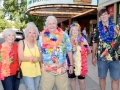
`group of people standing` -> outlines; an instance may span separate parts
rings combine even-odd
[[[16,73],[19,68],[21,68],[23,76],[23,80],[26,87],[26,90],[38,90],[40,85],[40,90],[52,90],[55,84],[57,88],[57,90],[69,90],[68,84],[68,76],[70,79],[71,90],[76,90],[76,76],[78,77],[80,88],[80,90],[85,90],[85,77],[88,71],[87,62],[87,57],[91,52],[89,45],[86,39],[81,34],[81,28],[79,24],[77,23],[72,23],[70,27],[70,31],[69,35],[62,30],[61,28],[57,27],[57,19],[53,16],[48,16],[45,23],[45,30],[44,30],[39,34],[38,29],[34,23],[33,22],[29,22],[26,27],[24,32],[25,38],[25,39],[18,42],[18,45],[14,43],[15,37],[16,36],[14,31],[10,29],[5,30],[4,32],[4,36],[5,42],[1,44],[0,45],[0,79],[2,83],[4,90],[18,90],[20,82],[20,81],[21,80],[16,78]],[[97,63],[98,67],[98,75],[100,79],[100,84],[101,90],[105,90],[105,80],[107,73],[108,69],[110,70],[110,74],[112,79],[112,90],[118,90],[119,79],[120,75],[119,68],[120,66],[118,58],[117,51],[114,50],[114,46],[116,41],[119,34],[120,29],[117,25],[114,29],[114,25],[112,22],[109,18],[109,14],[107,10],[103,9],[99,12],[99,16],[101,20],[98,27],[94,31],[93,44],[93,48],[92,61],[93,65],[96,65],[96,61]],[[97,62],[95,57],[96,48],[98,48],[97,51],[97,58]],[[37,41],[38,35],[39,39]]]
[[[80,30],[81,26],[77,23],[75,23],[71,24],[70,37],[64,32],[61,28],[57,27],[57,19],[53,16],[48,16],[45,23],[46,28],[42,31],[40,35],[39,34],[38,29],[34,23],[33,22],[29,22],[26,27],[24,32],[25,38],[25,39],[18,42],[18,45],[14,43],[15,37],[16,36],[14,31],[10,29],[5,30],[4,32],[4,36],[5,42],[1,44],[0,53],[0,60],[1,58],[0,66],[1,64],[0,73],[0,77],[4,90],[18,90],[20,81],[21,80],[16,78],[16,73],[19,68],[21,68],[23,76],[23,80],[27,90],[38,90],[39,86],[41,90],[52,90],[55,84],[58,90],[69,90],[68,84],[68,77],[71,78],[71,86],[73,90],[75,90],[76,89],[75,78],[77,75],[80,80],[81,90],[85,90],[85,84],[84,80],[88,70],[87,65],[87,56],[90,52],[90,49],[88,44],[85,38],[81,36]],[[37,39],[39,35],[39,39],[37,41]],[[66,55],[68,55],[68,60],[66,56]],[[73,70],[74,68],[74,72],[73,74]]]

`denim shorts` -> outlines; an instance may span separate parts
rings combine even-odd
[[[98,77],[101,78],[106,78],[107,77],[107,73],[109,69],[111,79],[118,80],[119,80],[120,76],[120,72],[119,74],[120,69],[120,65],[119,61],[102,61],[98,60],[97,62],[98,68]]]
[[[35,77],[31,77],[23,76],[23,80],[26,87],[26,90],[39,90],[40,77],[40,76]]]

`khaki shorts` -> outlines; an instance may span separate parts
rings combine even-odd
[[[69,86],[68,88],[68,77],[67,72],[61,75],[57,75],[57,76],[51,74],[42,69],[42,72],[40,86],[40,90],[52,90],[55,84],[57,88],[57,90],[68,90]]]

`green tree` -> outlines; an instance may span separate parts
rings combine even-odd
[[[0,19],[4,19],[4,10],[2,9],[0,9]]]
[[[40,17],[36,16],[26,15],[25,12],[27,9],[27,2],[26,1],[28,0],[4,0],[4,10],[6,15],[9,15],[10,18],[9,19],[14,21],[15,23],[16,28],[20,28],[18,29],[23,30],[25,28],[26,24],[27,23],[33,21],[31,22],[35,22],[35,23],[40,31],[41,29],[42,31],[43,27],[44,19]]]
[[[44,23],[44,19],[38,16],[35,16],[29,15],[27,21],[25,22],[30,22],[31,21],[35,23],[39,30],[39,31],[43,30]]]
[[[4,18],[4,13],[3,9],[0,9],[0,32],[1,32],[6,28],[10,28],[12,25],[5,19]]]
[[[0,31],[1,33],[4,29],[8,28],[11,28],[12,26],[8,21],[4,19],[0,19]]]

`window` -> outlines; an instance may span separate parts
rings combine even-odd
[[[118,9],[117,14],[117,24],[120,23],[120,3],[118,3],[117,6]]]

